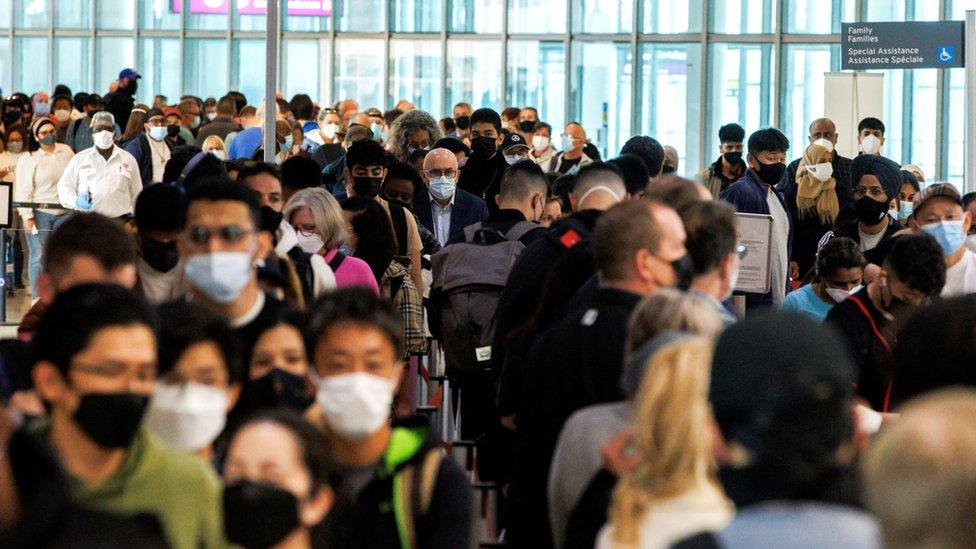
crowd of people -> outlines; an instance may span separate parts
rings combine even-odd
[[[947,183],[928,183],[919,167],[884,156],[885,124],[871,117],[860,122],[854,159],[837,152],[838,128],[828,118],[811,121],[808,143],[792,145],[775,127],[747,132],[734,122],[721,128],[719,156],[693,180],[677,176],[679,152],[649,136],[634,136],[618,151],[599,151],[576,121],[554,133],[533,106],[497,111],[459,103],[441,120],[403,100],[386,112],[348,99],[326,106],[303,94],[254,107],[242,94],[136,103],[139,73],[125,68],[104,97],[65,88],[3,99],[0,171],[17,204],[15,260],[16,284],[28,283],[32,304],[13,339],[0,341],[0,547],[252,547],[447,548],[497,546],[542,548],[973,547],[972,504],[976,486],[976,379],[970,364],[976,353],[976,198]],[[738,275],[748,253],[768,255],[768,292],[742,292]],[[757,251],[740,242],[740,213],[769,220],[770,239]],[[274,127],[276,151],[263,151],[265,127]]]

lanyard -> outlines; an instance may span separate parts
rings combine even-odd
[[[874,335],[880,342],[884,348],[889,358],[892,356],[892,349],[887,339],[880,331],[874,319],[863,302],[858,297],[850,296],[847,299],[854,303],[862,313],[868,321]],[[887,376],[883,403],[881,413],[888,413],[889,411],[893,382],[892,373],[889,368]]]

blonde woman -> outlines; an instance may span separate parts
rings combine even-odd
[[[559,437],[550,471],[548,490],[550,523],[555,545],[561,548],[571,528],[575,537],[580,536],[582,528],[591,544],[599,529],[605,522],[606,506],[591,501],[590,496],[601,495],[608,498],[613,481],[599,489],[594,485],[603,483],[599,473],[603,467],[602,449],[618,432],[631,424],[634,410],[634,403],[648,359],[656,348],[651,342],[663,333],[683,333],[714,337],[721,331],[723,324],[721,318],[714,308],[701,296],[672,289],[662,289],[642,299],[631,315],[621,384],[627,400],[614,403],[590,406],[578,411],[568,420]],[[596,508],[601,516],[583,527],[577,526],[571,518],[576,508],[585,509]]]
[[[222,161],[227,160],[227,149],[223,140],[217,135],[211,135],[204,139],[202,146],[203,152],[211,153],[212,154]]]
[[[600,532],[596,547],[600,549],[620,548],[663,549],[693,534],[721,531],[733,517],[733,504],[725,495],[717,479],[711,439],[711,415],[708,397],[712,343],[710,338],[687,335],[663,346],[650,359],[636,399],[634,425],[634,446],[639,458],[635,468],[621,476],[613,495],[610,511],[610,523]]]

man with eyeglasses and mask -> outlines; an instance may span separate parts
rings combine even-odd
[[[250,355],[258,336],[287,308],[284,303],[265,293],[260,287],[255,265],[258,260],[267,257],[272,248],[272,238],[269,232],[259,230],[261,215],[257,193],[246,186],[226,180],[197,184],[187,193],[186,224],[181,237],[177,240],[179,256],[184,260],[184,276],[190,288],[190,300],[199,303],[225,318],[234,330],[245,356],[244,364],[250,363]]]
[[[946,281],[946,267],[941,247],[933,237],[923,234],[895,237],[877,278],[860,291],[834,306],[827,315],[825,323],[833,325],[847,342],[851,356],[859,370],[857,393],[866,400],[875,411],[889,412],[891,389],[890,368],[896,323],[940,293]]]
[[[93,211],[112,218],[122,218],[132,214],[137,196],[141,192],[143,185],[137,161],[130,153],[117,146],[114,141],[115,120],[110,112],[98,112],[92,118],[92,132],[94,144],[91,148],[78,152],[68,163],[58,183],[59,198],[63,207],[80,211]]]
[[[792,240],[793,226],[783,196],[775,188],[782,178],[786,169],[786,152],[789,148],[789,140],[776,128],[767,128],[754,133],[749,137],[747,162],[749,167],[743,177],[722,192],[721,199],[732,204],[738,212],[772,216],[772,236],[770,242],[770,291],[765,294],[751,293],[746,294],[746,307],[751,308],[779,305],[785,297],[789,281],[789,251]]]
[[[35,388],[49,407],[50,415],[27,428],[52,446],[63,468],[72,500],[82,507],[121,516],[143,515],[138,523],[153,525],[174,549],[225,547],[220,509],[220,486],[210,465],[189,454],[168,447],[141,426],[156,383],[157,371],[156,318],[149,304],[130,291],[116,285],[90,284],[75,287],[59,295],[42,321],[34,339],[31,374]],[[106,540],[92,545],[118,545],[131,540]],[[76,539],[66,539],[52,545],[75,545]],[[96,523],[86,522],[90,532]]]
[[[851,165],[851,180],[853,187],[853,211],[856,218],[845,223],[840,224],[823,238],[843,236],[858,242],[867,262],[865,269],[865,279],[871,282],[876,276],[878,266],[882,265],[895,234],[905,227],[888,214],[890,202],[899,195],[903,181],[900,165],[889,159],[878,155],[862,154],[853,159]]]
[[[465,227],[484,220],[489,214],[484,200],[456,187],[459,170],[457,156],[447,149],[434,149],[425,156],[422,177],[426,185],[426,192],[414,193],[413,210],[423,226],[435,234],[442,247],[449,241],[461,235]]]

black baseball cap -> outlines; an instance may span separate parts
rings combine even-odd
[[[513,132],[506,135],[500,147],[500,149],[503,153],[511,149],[518,147],[522,147],[527,151],[529,147],[524,138],[518,134]]]

